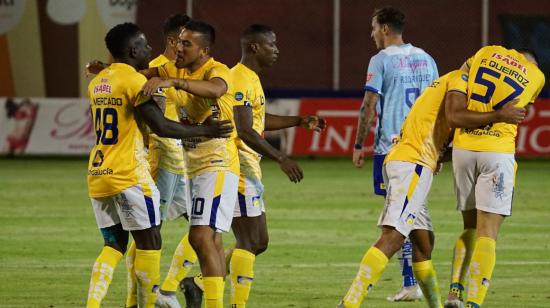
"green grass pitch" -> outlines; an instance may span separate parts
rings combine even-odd
[[[248,307],[334,307],[345,293],[355,274],[362,255],[378,236],[376,222],[384,200],[373,195],[370,162],[359,171],[347,160],[300,160],[306,176],[301,184],[291,184],[273,162],[263,162],[265,194],[270,232],[270,248],[258,258],[255,268],[256,276]],[[102,239],[96,227],[86,188],[86,159],[54,159],[0,160],[0,266],[1,270],[0,307],[84,307],[92,264],[102,246]],[[497,245],[497,263],[485,307],[550,307],[550,161],[519,161],[516,193],[512,217],[505,220]],[[433,256],[443,295],[447,292],[453,243],[462,226],[459,214],[455,210],[450,166],[446,165],[442,173],[436,177],[428,199],[436,236],[436,244]],[[398,290],[400,283],[397,261],[392,260],[381,279],[364,302],[363,307],[425,307],[425,302],[389,304],[384,298]],[[166,272],[175,246],[187,229],[185,220],[166,223],[163,230],[162,276]],[[104,307],[124,307],[127,270],[121,262],[104,302]],[[233,241],[230,233],[224,239],[227,246]]]

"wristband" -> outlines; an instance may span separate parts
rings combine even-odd
[[[363,148],[362,144],[354,144],[354,149],[359,150],[361,150]]]

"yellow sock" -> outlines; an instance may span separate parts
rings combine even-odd
[[[426,261],[418,262],[413,262],[413,269],[414,275],[421,288],[428,303],[429,307],[436,308],[442,307],[440,291],[437,279],[436,271],[434,270],[433,265],[431,259]]]
[[[92,272],[88,294],[87,305],[88,308],[95,307],[100,307],[101,302],[107,292],[110,283],[111,283],[114,270],[122,257],[122,253],[108,246],[104,246],[101,252],[95,261]]]
[[[473,252],[469,269],[470,274],[470,278],[468,286],[468,295],[466,307],[477,308],[481,306],[488,290],[490,281],[495,264],[496,258],[496,244],[495,240],[487,237],[479,237],[476,241],[474,252]]]
[[[385,268],[388,262],[388,259],[384,253],[373,245],[364,255],[355,278],[343,301],[345,308],[354,308],[359,307],[363,299],[378,280]]]
[[[254,277],[253,267],[255,260],[255,255],[248,251],[241,249],[234,249],[232,255],[230,266],[231,282],[231,296],[230,303],[232,308],[244,308],[248,299]]]
[[[203,277],[204,289],[204,299],[206,308],[223,308],[223,304],[224,282],[223,277]]]
[[[154,307],[157,297],[157,291],[160,281],[160,262],[161,250],[144,250],[136,249],[135,264],[135,271],[139,287],[141,307]]]
[[[452,265],[451,279],[450,292],[455,294],[460,300],[463,300],[463,295],[464,287],[466,283],[468,274],[468,270],[475,242],[475,237],[476,229],[465,229],[455,243]]]
[[[127,296],[126,307],[137,307],[137,281],[134,267],[136,248],[135,243],[136,242],[132,241],[127,251],[126,256],[127,280]]]
[[[194,282],[200,289],[204,291],[204,286],[202,273],[198,273],[198,274],[194,276]]]
[[[197,256],[195,252],[191,246],[188,239],[188,233],[182,239],[176,249],[174,253],[170,267],[167,276],[162,285],[161,290],[174,292],[176,291],[181,280],[183,280],[193,265],[197,260]]]

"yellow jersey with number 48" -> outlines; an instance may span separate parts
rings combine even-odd
[[[114,195],[134,185],[140,185],[146,195],[150,195],[151,187],[154,183],[150,175],[143,142],[143,136],[135,116],[137,106],[150,100],[151,97],[143,96],[141,90],[147,79],[128,64],[120,63],[114,63],[102,71],[88,85],[92,118],[96,134],[96,141],[90,153],[87,177],[89,196],[95,198]]]
[[[433,171],[436,170],[438,160],[440,156],[446,149],[452,136],[451,135],[452,131],[446,119],[445,112],[445,97],[448,92],[454,91],[466,94],[466,90],[468,79],[467,73],[459,70],[455,70],[437,79],[429,86],[424,91],[416,100],[412,108],[403,124],[400,135],[397,142],[390,150],[386,157],[385,162],[392,161],[405,161],[422,165],[429,168]]]
[[[496,110],[515,99],[520,99],[516,106],[524,106],[535,101],[545,83],[544,75],[537,66],[529,61],[521,54],[515,50],[497,46],[488,46],[479,50],[467,63],[469,67],[468,98],[468,110],[480,112],[488,112]],[[515,153],[515,139],[517,132],[517,125],[502,123],[494,123],[485,127],[456,129],[452,146],[465,150],[486,152]]]

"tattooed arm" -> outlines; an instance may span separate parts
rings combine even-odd
[[[359,111],[358,125],[354,148],[352,161],[357,168],[361,168],[364,163],[364,152],[362,146],[367,135],[369,131],[376,112],[375,110],[376,104],[379,98],[379,94],[370,91],[366,91],[363,100],[361,107]]]

